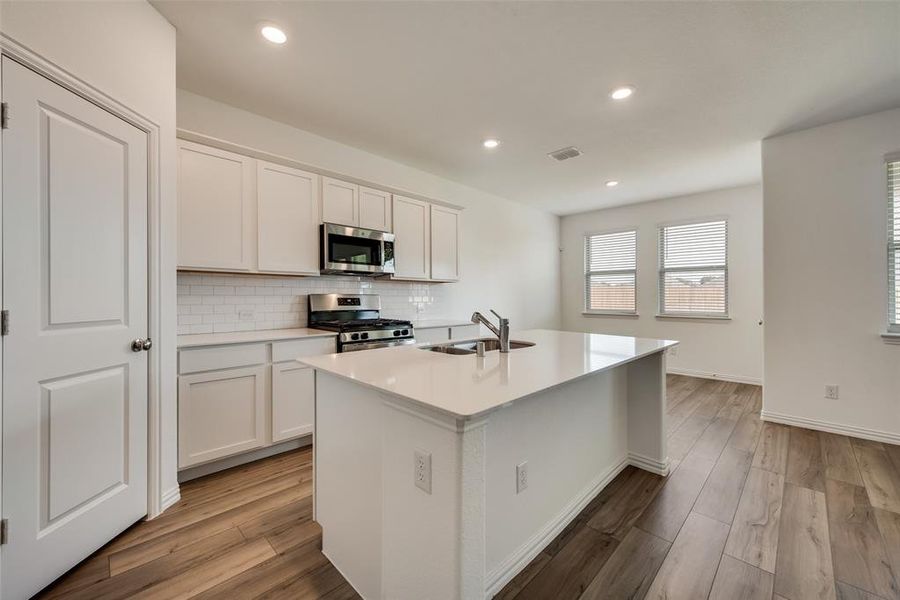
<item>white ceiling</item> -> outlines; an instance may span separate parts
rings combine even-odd
[[[831,3],[523,2],[294,2],[156,0],[153,5],[178,28],[178,86],[198,93],[496,194],[562,214],[759,181],[761,138],[900,105],[900,2]],[[288,42],[279,48],[263,41],[256,30],[260,21],[273,21],[288,32]],[[638,91],[629,101],[613,102],[607,92],[622,82],[636,85]],[[545,153],[573,144],[585,155],[560,164]],[[485,136],[502,139],[501,149],[486,152],[480,145]],[[610,178],[623,182],[613,190],[602,185]]]

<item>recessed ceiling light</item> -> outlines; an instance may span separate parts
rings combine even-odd
[[[491,138],[489,139],[485,139],[483,142],[483,146],[488,149],[492,149],[497,148],[500,144],[499,140]]]
[[[286,42],[287,38],[285,32],[277,27],[270,25],[264,25],[260,31],[261,35],[267,40],[275,44],[282,44]]]
[[[614,187],[618,185],[620,183],[616,180],[610,180],[605,182],[606,187]]]
[[[635,88],[629,85],[616,88],[610,93],[610,97],[615,100],[623,100],[630,97],[634,92]]]

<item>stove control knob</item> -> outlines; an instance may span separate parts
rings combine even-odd
[[[402,335],[407,335],[409,334],[409,330],[407,329],[405,329],[401,331]]]
[[[399,330],[394,330],[393,332],[393,336],[399,336],[401,335],[401,331]]]
[[[359,334],[355,333],[354,333],[350,335],[352,341],[353,340],[358,340],[359,338]]]
[[[368,339],[369,335],[368,333],[361,333],[360,336],[361,339]]]

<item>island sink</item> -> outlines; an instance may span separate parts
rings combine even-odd
[[[480,339],[451,343],[446,343],[423,347],[420,349],[440,353],[458,355],[467,355],[476,354],[477,344],[480,342],[484,343],[484,349],[486,352],[500,350],[500,341],[495,338],[482,338]],[[531,347],[535,345],[535,342],[521,341],[510,341],[510,350]]]

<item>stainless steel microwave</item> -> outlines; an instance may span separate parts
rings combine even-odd
[[[326,223],[321,226],[320,268],[323,273],[374,276],[394,273],[394,235],[385,232]]]

